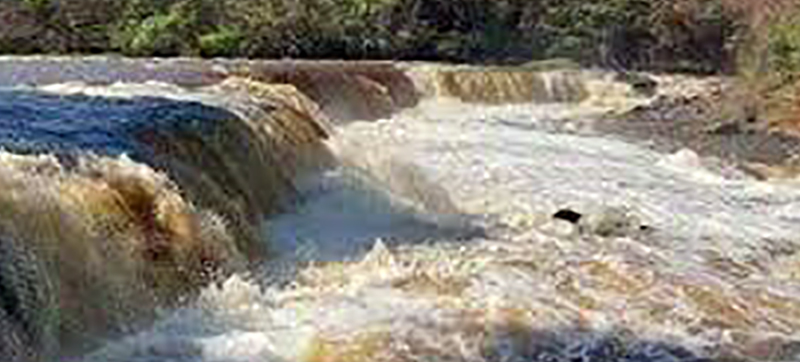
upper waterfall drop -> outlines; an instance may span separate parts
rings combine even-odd
[[[24,287],[47,294],[58,293],[53,306],[36,307],[13,286],[9,298],[23,298],[11,318],[42,320],[54,334],[64,356],[90,347],[100,339],[117,335],[151,319],[158,308],[170,307],[192,295],[207,283],[270,257],[269,244],[261,230],[263,218],[288,206],[296,196],[295,177],[333,162],[323,143],[331,126],[317,106],[292,87],[267,85],[244,79],[230,78],[221,84],[192,90],[160,82],[90,85],[81,82],[1,90],[0,121],[8,126],[0,135],[5,150],[0,155],[0,181],[8,192],[1,195],[5,217],[0,225],[1,243],[21,244],[43,262],[41,281]],[[34,344],[26,348],[36,351],[41,332],[30,328],[22,339]],[[42,316],[54,309],[60,310],[59,318]],[[56,286],[57,291],[43,289],[47,284]],[[3,280],[4,284],[16,285],[16,280]]]

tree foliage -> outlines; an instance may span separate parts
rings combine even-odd
[[[767,62],[769,68],[781,74],[788,76],[797,77],[800,72],[800,4],[768,24],[768,45],[769,49]]]
[[[769,66],[792,69],[797,61],[797,12],[778,21],[771,14],[784,13],[785,5],[799,0],[382,0],[3,0],[0,4],[0,51],[7,53],[24,52],[75,53],[115,52],[136,56],[172,56],[176,55],[281,58],[285,57],[362,59],[368,58],[417,59],[491,63],[495,62],[520,63],[533,59],[568,57],[582,63],[618,68],[678,70],[701,72],[731,72],[736,62],[747,64],[742,54],[771,54],[750,59],[768,58]]]

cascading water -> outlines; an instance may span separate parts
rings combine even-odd
[[[312,103],[288,86],[269,86],[233,78],[212,87],[191,91],[167,84],[156,83],[98,86],[76,83],[0,90],[0,121],[4,126],[0,139],[6,150],[0,153],[1,216],[0,229],[4,266],[11,271],[3,274],[3,323],[12,324],[10,342],[19,346],[0,349],[5,361],[51,360],[54,354],[67,356],[97,347],[98,339],[124,334],[151,319],[157,308],[173,306],[220,276],[245,269],[248,263],[266,258],[270,253],[259,227],[260,219],[291,202],[295,188],[293,179],[331,160],[319,141],[326,136],[324,119],[318,117]],[[38,260],[31,266],[23,260]]]
[[[254,98],[272,99],[267,123],[290,131],[250,139],[221,141],[202,131],[163,138],[161,144],[188,142],[188,135],[201,136],[200,146],[223,142],[209,154],[224,158],[225,151],[260,139],[270,153],[288,149],[278,140],[312,141],[330,133],[325,147],[286,165],[269,158],[265,165],[291,170],[329,153],[334,160],[284,177],[248,176],[249,167],[226,166],[226,175],[246,175],[224,179],[208,176],[220,190],[240,190],[245,196],[238,209],[202,192],[207,186],[184,175],[211,173],[214,167],[253,159],[239,155],[213,164],[191,156],[191,150],[164,153],[182,162],[162,163],[143,157],[137,160],[165,169],[174,182],[142,165],[137,177],[162,181],[165,189],[153,203],[186,208],[205,207],[211,221],[257,214],[264,219],[244,223],[256,229],[270,255],[245,271],[235,270],[181,303],[157,311],[154,323],[120,337],[116,335],[88,354],[61,360],[90,362],[365,361],[795,361],[800,359],[800,191],[797,181],[757,181],[727,160],[701,156],[689,149],[655,150],[642,140],[605,133],[599,116],[647,102],[601,73],[567,71],[543,75],[509,72],[484,73],[406,69],[426,99],[385,119],[328,125],[321,119],[326,108],[342,115],[358,113],[357,107],[317,106],[291,88],[232,80],[213,89],[244,89]],[[1,164],[24,176],[14,178],[0,172],[0,182],[28,191],[40,189],[10,181],[21,180],[57,190],[86,188],[70,204],[57,201],[64,193],[37,191],[38,200],[55,199],[53,216],[62,208],[98,205],[84,202],[134,161],[95,155],[71,166],[69,159],[7,155]],[[213,91],[126,85],[119,89],[127,97],[148,93],[241,112],[241,99],[228,104]],[[293,194],[291,207],[274,209],[248,187],[280,185],[285,177]],[[379,80],[393,77],[360,74],[347,88],[365,90],[384,84],[380,98],[399,106],[398,93]],[[77,94],[93,95],[115,89],[81,85]],[[287,107],[320,121],[307,123],[295,113],[274,113]],[[553,217],[559,210],[579,217],[574,223]],[[60,94],[76,93],[73,86],[44,88]],[[70,232],[80,219],[52,233]],[[175,172],[186,162],[190,171]],[[305,82],[306,89],[324,89]],[[238,120],[264,119],[250,115]],[[111,281],[104,291],[114,293]]]
[[[270,220],[268,230],[280,247],[280,258],[260,274],[232,277],[220,286],[209,287],[194,304],[165,315],[152,329],[112,344],[90,356],[89,361],[404,361],[427,360],[488,361],[602,361],[797,360],[800,325],[800,286],[798,277],[800,190],[796,184],[759,182],[720,161],[701,158],[689,149],[669,154],[591,131],[591,121],[599,108],[576,105],[479,106],[438,99],[378,122],[357,122],[338,128],[330,143],[339,158],[349,162],[308,181],[305,201],[295,211]],[[550,216],[565,207],[585,215],[578,227]]]

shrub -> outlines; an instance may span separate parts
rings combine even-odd
[[[32,21],[35,32],[23,38],[39,52],[75,52],[119,51],[127,55],[150,56],[180,55],[318,58],[375,58],[449,60],[463,62],[522,63],[534,59],[565,57],[587,64],[611,67],[693,71],[726,71],[733,62],[732,44],[741,49],[758,48],[757,36],[761,14],[775,13],[780,6],[796,0],[395,0],[0,0],[0,6],[14,4]],[[773,65],[784,68],[794,67],[794,36],[797,32],[793,25],[779,25],[773,31]],[[30,51],[30,47],[15,50],[9,36],[0,36],[5,51]],[[765,52],[745,50],[737,53],[761,54]],[[731,42],[738,30],[740,41]]]
[[[772,23],[769,29],[769,51],[768,60],[770,69],[771,69],[786,77],[797,77],[800,72],[800,6],[798,9],[789,13],[777,21]]]
[[[191,26],[193,21],[191,12],[187,11],[184,6],[174,6],[165,13],[156,13],[141,20],[131,19],[122,25],[114,40],[114,45],[127,55],[142,56],[150,55],[161,56],[181,55],[191,52],[192,46],[190,38]]]
[[[241,31],[232,27],[220,27],[217,31],[200,36],[198,40],[199,50],[200,54],[205,57],[236,56],[240,54],[240,50],[243,39]]]

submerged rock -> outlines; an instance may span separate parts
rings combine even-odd
[[[623,207],[605,207],[596,212],[586,213],[578,212],[568,208],[562,209],[552,215],[552,219],[565,226],[563,227],[572,226],[569,233],[560,233],[565,236],[576,232],[585,236],[616,237],[630,237],[649,232],[653,230],[651,226],[643,224],[637,215],[630,209]],[[548,229],[552,229],[552,225]]]
[[[651,96],[655,95],[658,87],[658,81],[645,74],[632,72],[623,72],[616,75],[614,79],[617,81],[629,84],[633,90],[639,94],[646,96]]]
[[[608,207],[597,213],[590,214],[579,223],[579,228],[582,233],[595,235],[603,237],[625,237],[632,236],[642,231],[642,224],[639,218],[628,209],[621,207]]]

